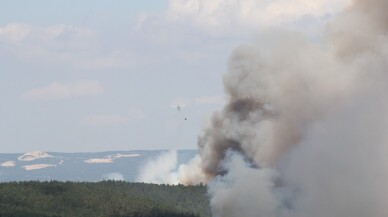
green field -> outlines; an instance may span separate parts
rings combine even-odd
[[[0,217],[52,217],[56,216],[81,217],[106,217],[110,216],[137,217],[210,217],[209,201],[206,195],[206,186],[161,185],[138,183],[132,183],[117,181],[106,181],[94,183],[59,182],[55,181],[47,182],[39,182],[32,181],[28,182],[22,182],[0,183]]]

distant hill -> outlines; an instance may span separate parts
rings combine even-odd
[[[103,180],[119,180],[133,182],[138,174],[141,167],[151,160],[155,159],[166,151],[159,150],[145,151],[140,150],[138,151],[118,151],[87,153],[70,153],[48,152],[42,152],[38,151],[25,153],[5,154],[0,154],[0,182],[37,180],[42,181],[58,180],[59,181],[95,182]],[[177,152],[177,158],[178,164],[186,163],[196,155],[197,151],[193,150],[181,150]]]

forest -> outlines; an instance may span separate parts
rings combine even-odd
[[[47,182],[29,181],[27,182],[18,182],[0,183],[0,217],[107,217],[210,217],[210,212],[209,201],[206,194],[206,187],[202,185],[196,186],[172,185],[162,185],[139,183],[132,183],[120,181],[84,182],[65,182],[51,181]]]

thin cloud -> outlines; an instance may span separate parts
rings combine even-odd
[[[123,125],[127,124],[131,121],[144,119],[146,116],[145,112],[136,109],[132,109],[125,115],[118,115],[106,114],[90,115],[84,118],[81,123],[84,125],[95,126],[110,126]]]
[[[176,98],[171,101],[171,106],[180,105],[189,106],[193,106],[212,105],[223,105],[225,101],[222,97],[216,96],[200,96],[202,97],[190,98]]]
[[[84,125],[85,124],[95,126],[102,126],[121,125],[126,124],[129,122],[129,118],[125,116],[117,115],[91,115],[87,117],[83,120]]]
[[[93,30],[88,28],[70,25],[59,24],[43,27],[21,23],[11,23],[4,26],[0,26],[0,45],[6,52],[15,56],[24,61],[29,61],[38,62],[45,65],[64,65],[73,67],[77,69],[86,70],[98,70],[124,68],[128,67],[134,64],[136,56],[127,49],[114,46],[102,46],[103,42],[101,37]]]
[[[91,44],[95,34],[91,29],[69,25],[58,24],[46,27],[42,27],[21,23],[11,23],[1,27],[0,25],[0,42],[10,51],[16,53],[24,54],[24,56],[35,54],[36,51],[44,52],[44,50],[61,51],[65,52],[74,51],[80,51],[88,48]],[[22,48],[27,48],[33,48],[33,50],[19,50]]]
[[[328,14],[336,13],[344,7],[350,0],[319,0],[315,1],[303,0],[288,0],[266,1],[243,1],[239,0],[223,1],[191,0],[170,0],[166,18],[175,23],[187,23],[213,33],[219,34],[236,32],[236,28],[244,28],[248,29],[269,26],[276,26],[294,22],[304,16],[309,15],[316,17],[322,17]]]
[[[28,100],[34,101],[39,100],[53,100],[70,98],[81,97],[88,97],[100,95],[103,91],[103,86],[97,81],[93,81],[85,80],[83,81],[78,81],[71,83],[62,83],[57,81],[53,82],[47,86],[32,89],[27,91],[22,94],[22,98]]]
[[[192,100],[188,98],[175,98],[172,100],[171,101],[170,105],[172,106],[181,105],[186,106],[190,106],[192,104]]]
[[[320,37],[321,31],[324,25],[350,1],[348,0],[318,0],[314,1],[304,0],[287,0],[265,1],[240,0],[220,1],[193,0],[170,0],[167,10],[164,14],[144,13],[140,14],[136,23],[134,35],[144,43],[152,45],[145,57],[139,56],[138,62],[148,62],[152,61],[156,63],[165,62],[181,62],[187,64],[202,64],[209,62],[223,61],[228,58],[226,54],[237,44],[257,34],[260,29],[284,27],[290,29],[301,31],[313,40]],[[160,55],[158,49],[169,49],[169,55]]]
[[[0,40],[5,41],[11,41],[15,42],[20,41],[27,37],[31,32],[31,27],[25,24],[22,24],[17,23],[13,24],[10,24],[3,27],[0,27]]]
[[[222,97],[212,96],[203,96],[205,97],[200,97],[196,98],[193,100],[195,105],[222,105],[226,102],[225,101]]]

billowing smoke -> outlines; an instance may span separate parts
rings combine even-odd
[[[198,139],[199,153],[198,159],[190,165],[186,165],[186,171],[201,170],[196,179],[182,179],[178,175],[178,180],[192,184],[203,182],[209,183],[209,192],[213,214],[217,217],[234,217],[238,216],[251,217],[323,217],[332,216],[343,217],[388,216],[388,190],[386,186],[388,182],[388,103],[387,99],[388,83],[388,0],[356,0],[329,23],[321,43],[314,42],[297,33],[279,29],[262,32],[254,42],[236,48],[230,57],[228,71],[224,77],[224,87],[229,101],[222,110],[214,113],[208,125]]]
[[[177,150],[171,150],[163,153],[155,159],[149,161],[146,165],[141,168],[139,173],[136,179],[137,182],[142,182],[158,184],[168,183],[171,184],[179,184],[175,171],[177,166]]]
[[[135,180],[137,182],[152,183],[157,184],[171,184],[175,185],[178,184],[183,183],[187,185],[192,184],[196,184],[204,182],[205,178],[200,167],[200,159],[198,155],[186,164],[178,165],[178,152],[174,150],[163,152],[163,153],[156,158],[149,161],[140,169],[138,174]]]

